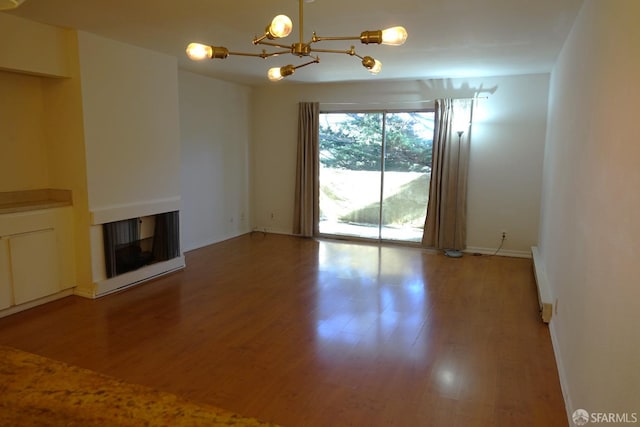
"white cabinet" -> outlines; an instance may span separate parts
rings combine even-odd
[[[55,294],[74,286],[75,269],[74,262],[72,227],[72,207],[63,207],[0,215],[0,310],[38,300]]]
[[[56,293],[62,290],[58,268],[56,237],[56,230],[48,229],[12,236],[9,241],[11,260],[12,281],[15,305],[17,305]]]
[[[10,307],[13,303],[13,297],[10,272],[10,262],[8,244],[8,239],[0,238],[0,310]]]

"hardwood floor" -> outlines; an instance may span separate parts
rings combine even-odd
[[[303,239],[286,236],[255,233],[187,253],[186,270],[95,301],[72,296],[0,320],[0,343],[165,391],[286,426],[568,426],[547,325],[540,321],[531,260],[499,257],[469,256],[456,260],[417,249]]]

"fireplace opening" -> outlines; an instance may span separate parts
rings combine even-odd
[[[151,250],[147,250],[144,246],[149,246],[153,239],[154,238],[146,238],[124,244],[117,245],[115,251],[116,271],[116,275],[122,274],[127,272],[132,271],[154,262],[153,254]]]
[[[132,271],[151,264],[172,259],[180,255],[179,238],[179,220],[178,211],[163,213],[145,217],[134,218],[103,224],[103,233],[106,274],[109,278]]]

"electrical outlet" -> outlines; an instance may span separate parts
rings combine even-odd
[[[500,234],[500,238],[503,240],[506,240],[507,238],[507,231],[505,230],[501,230]]]

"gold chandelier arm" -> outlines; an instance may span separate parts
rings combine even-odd
[[[334,37],[319,37],[314,32],[312,42],[327,41],[356,40],[360,40],[362,44],[384,44],[396,46],[403,45],[407,38],[406,28],[397,26],[383,30],[363,31],[360,36]]]
[[[276,56],[282,54],[289,53],[289,50],[285,51],[277,52],[267,52],[263,50],[261,53],[253,53],[237,52],[229,51],[228,53],[229,55],[242,56],[254,57],[267,58],[272,56]]]
[[[286,50],[276,51],[272,52],[268,52],[265,50],[258,54],[249,53],[237,52],[229,52],[229,55],[244,56],[252,56],[257,57],[266,58],[274,56],[278,56],[284,54],[290,54],[292,50],[288,47],[286,47]]]
[[[306,63],[301,64],[293,67],[295,69],[301,68],[315,63],[319,63],[320,61],[319,57],[313,57],[312,56],[313,60]]]
[[[355,40],[359,40],[362,38],[359,36],[355,36],[333,37],[325,37],[317,36],[314,32],[311,42],[313,43],[323,41],[336,41]]]
[[[285,50],[278,51],[272,52],[267,52],[263,51],[264,57],[267,58],[265,57],[277,56],[285,54],[290,54],[292,49],[288,48]]]
[[[267,38],[267,36],[265,35],[263,35],[259,37],[257,36],[255,36],[252,42],[255,45],[260,44],[264,41],[263,40]]]
[[[352,47],[351,49],[346,50],[342,50],[322,49],[310,48],[311,53],[312,52],[329,53],[346,54],[351,55],[351,56],[356,55],[355,52]]]
[[[276,67],[269,69],[267,75],[269,80],[274,82],[281,80],[286,77],[290,76],[294,74],[296,69],[315,63],[319,63],[319,57],[313,57],[312,56],[313,60],[303,64],[296,66],[291,65],[293,64],[286,65],[282,67]]]
[[[276,43],[265,41],[261,41],[257,43],[254,44],[265,45],[275,47],[283,49],[288,49],[288,51],[291,51],[292,49],[292,45],[287,45]]]

